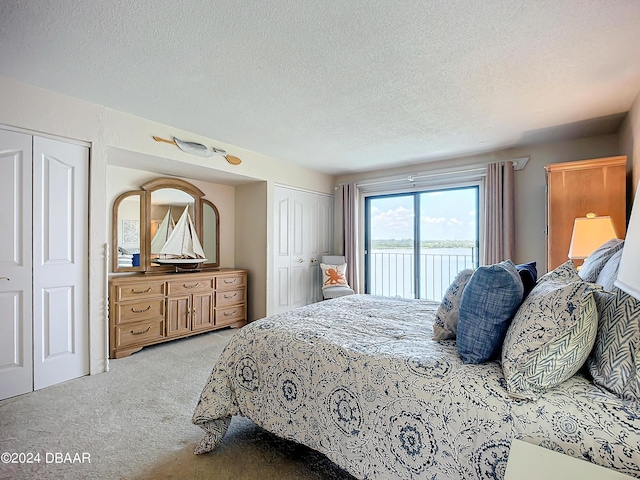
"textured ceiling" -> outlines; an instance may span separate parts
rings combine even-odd
[[[335,174],[416,163],[558,139],[615,132],[640,90],[640,1],[634,0],[481,0],[424,1],[318,0],[102,0],[1,0],[0,5],[0,75],[120,110],[231,144]]]

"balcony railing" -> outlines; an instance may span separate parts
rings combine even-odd
[[[415,298],[416,286],[414,253],[388,251],[384,252],[375,252],[370,252],[370,267],[369,271],[370,281],[370,293],[375,295],[390,296],[398,296],[406,298]],[[460,252],[461,249],[451,249],[456,253],[420,253],[419,258],[419,293],[418,298],[428,299],[440,301],[458,272],[467,268],[476,268],[478,264],[477,249],[464,249],[467,253]]]

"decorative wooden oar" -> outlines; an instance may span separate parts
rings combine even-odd
[[[204,157],[209,157],[217,155],[224,156],[228,163],[234,165],[238,165],[243,161],[237,157],[229,155],[223,150],[213,147],[210,151],[205,145],[193,142],[185,142],[173,136],[173,140],[168,140],[157,136],[153,136],[153,139],[158,142],[162,142],[172,144],[178,147],[182,150],[187,153]]]

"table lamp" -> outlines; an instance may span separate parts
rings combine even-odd
[[[568,256],[571,260],[582,260],[586,258],[604,243],[611,239],[617,238],[614,226],[610,216],[597,216],[593,213],[587,213],[586,217],[580,217],[575,219],[571,241]]]

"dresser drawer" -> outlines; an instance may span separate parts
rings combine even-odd
[[[115,320],[117,324],[136,322],[153,319],[160,317],[164,317],[164,308],[165,302],[163,297],[159,299],[142,300],[137,302],[132,302],[116,304]]]
[[[245,305],[238,305],[238,306],[223,308],[215,308],[215,325],[218,326],[237,322],[245,319]]]
[[[242,274],[237,274],[235,275],[217,276],[215,280],[216,280],[216,290],[225,289],[231,289],[246,285],[245,284],[245,280],[246,276]]]
[[[115,300],[117,301],[138,300],[136,299],[164,296],[165,290],[165,283],[162,281],[157,281],[153,282],[143,282],[139,283],[115,286]]]
[[[219,291],[216,291],[215,307],[217,308],[224,307],[241,303],[244,303],[245,299],[245,288],[240,288],[242,289]]]
[[[134,344],[149,343],[164,338],[164,320],[155,320],[157,321],[146,322],[133,325],[121,325],[115,327],[116,344],[116,348]]]
[[[212,290],[214,285],[214,278],[194,279],[190,279],[186,279],[176,280],[167,282],[168,291],[168,295],[179,295]]]

